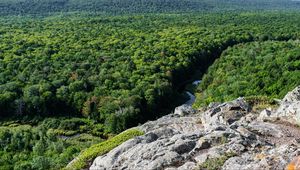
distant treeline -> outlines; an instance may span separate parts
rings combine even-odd
[[[289,10],[293,9],[295,10],[300,9],[300,2],[291,0],[216,0],[2,0],[0,3],[0,15],[22,15],[26,14],[41,15],[48,15],[53,13],[78,12],[98,13],[117,14],[140,13],[162,13],[185,12],[208,12],[242,10]]]

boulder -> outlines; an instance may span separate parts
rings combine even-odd
[[[220,128],[221,126],[225,126],[230,125],[237,121],[248,113],[248,112],[250,108],[243,98],[238,98],[238,99],[218,105],[209,109],[204,113],[202,114],[201,119],[202,122],[207,130],[215,130],[216,128]]]
[[[267,109],[263,110],[260,114],[259,119],[262,120],[283,120],[289,122],[293,124],[299,125],[300,123],[300,86],[298,86],[292,91],[288,93],[287,94],[280,103],[280,105],[278,109],[274,111]]]
[[[183,105],[176,107],[174,111],[174,114],[176,114],[180,116],[184,116],[196,113],[196,110],[193,109],[191,105],[183,104]]]
[[[283,99],[282,102],[295,102],[300,101],[300,86],[297,87],[293,90],[287,93]]]
[[[182,154],[186,153],[190,151],[195,147],[196,143],[194,140],[177,140],[174,144],[173,148],[171,149],[174,151],[178,153],[178,154]]]
[[[271,113],[271,117],[276,117],[278,119],[284,120],[289,122],[293,124],[300,125],[300,101],[294,101],[290,103],[288,102],[283,102],[277,110],[273,115]]]
[[[266,108],[268,109],[264,109],[264,110],[260,112],[260,114],[258,118],[258,120],[264,121],[270,119],[272,113],[272,109],[270,108]]]

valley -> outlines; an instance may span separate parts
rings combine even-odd
[[[173,112],[176,107],[185,104],[190,105],[196,110],[203,110],[213,103],[226,102],[242,97],[259,110],[268,106],[275,105],[274,99],[280,99],[300,84],[300,42],[300,6],[298,2],[286,0],[236,1],[215,0],[211,1],[202,0],[170,1],[153,0],[149,1],[136,1],[76,0],[6,0],[0,3],[0,169],[64,169],[75,157],[75,166],[68,169],[76,169],[88,168],[96,157],[106,153],[129,139],[150,132],[146,130],[127,130],[150,121],[154,121]]]

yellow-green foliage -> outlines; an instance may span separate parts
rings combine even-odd
[[[219,170],[221,167],[225,162],[227,160],[232,157],[236,156],[236,154],[234,153],[225,153],[223,156],[216,158],[209,159],[207,160],[202,164],[198,165],[195,169],[196,170],[204,170],[202,169],[209,170]]]
[[[80,153],[78,157],[69,165],[64,169],[68,169],[73,170],[77,169],[81,169],[85,167],[86,167],[88,162],[91,161],[98,156],[102,155],[108,152],[119,145],[128,140],[134,137],[142,135],[144,133],[136,129],[131,129],[126,131],[125,131],[116,136],[111,138],[104,142],[97,144],[93,145],[89,148]]]

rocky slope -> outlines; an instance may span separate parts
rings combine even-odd
[[[96,158],[90,168],[91,170],[114,169],[135,169],[133,170],[164,169],[172,170],[179,169],[210,169],[239,170],[284,169],[292,159],[300,154],[300,128],[297,127],[297,123],[300,123],[300,86],[286,95],[284,99],[280,102],[279,108],[275,110],[267,109],[259,113],[253,110],[242,97],[233,101],[220,104],[216,103],[210,105],[206,111],[198,111],[197,114],[187,114],[195,111],[186,105],[177,109],[177,114],[171,114],[163,117],[155,121],[148,122],[138,128],[144,131],[145,135],[129,140],[111,151],[107,154]]]

